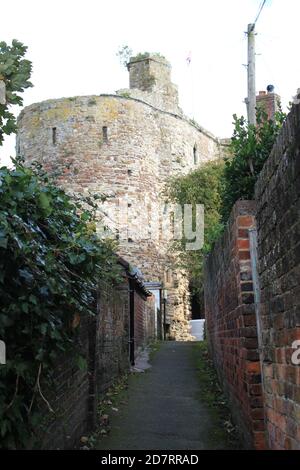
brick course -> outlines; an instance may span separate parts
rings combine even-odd
[[[206,281],[205,290],[206,313],[209,344],[220,377],[230,400],[235,418],[240,425],[248,445],[261,449],[265,447],[281,450],[300,450],[300,366],[292,363],[293,341],[300,339],[300,317],[299,313],[300,299],[300,222],[300,104],[293,106],[257,181],[255,192],[257,211],[254,210],[254,202],[240,201],[236,204],[225,232],[206,261],[205,270]],[[259,356],[256,320],[248,238],[248,228],[257,224],[258,242],[258,265],[260,300],[258,311],[261,327],[261,356]]]
[[[263,367],[265,387],[266,416],[268,432],[269,446],[274,449],[300,449],[300,416],[299,412],[300,402],[300,366],[292,364],[291,359],[293,341],[300,338],[300,318],[299,314],[300,302],[300,218],[300,105],[294,105],[286,121],[274,147],[260,175],[256,186],[258,242],[259,271],[261,295],[262,336],[263,346]]]
[[[216,244],[212,252],[208,257],[205,264],[205,309],[207,332],[210,350],[222,384],[231,404],[234,419],[239,427],[246,447],[260,449],[265,448],[264,415],[261,381],[261,369],[259,359],[257,335],[249,244],[248,229],[255,227],[255,203],[251,201],[238,201],[234,207],[228,224],[222,237]]]
[[[93,429],[96,423],[98,402],[110,386],[130,368],[129,351],[129,338],[130,308],[129,283],[134,290],[134,321],[137,334],[135,348],[135,354],[150,340],[154,337],[154,299],[136,280],[132,280],[126,269],[129,265],[122,259],[122,265],[124,269],[124,283],[116,289],[101,290],[95,297],[95,317],[83,319],[79,327],[78,344],[81,356],[87,361],[87,370],[80,370],[73,355],[69,354],[62,355],[53,373],[53,386],[43,391],[55,413],[50,413],[43,403],[39,403],[45,415],[43,426],[37,433],[40,437],[39,447],[43,449],[67,449],[72,448],[78,444],[80,437]]]

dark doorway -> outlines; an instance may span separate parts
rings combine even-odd
[[[193,320],[202,318],[200,308],[200,302],[198,296],[194,294],[192,294],[191,297],[191,302],[192,320]]]
[[[194,320],[201,319],[205,318],[204,311],[204,298],[203,291],[196,290],[191,284],[190,286],[190,293],[191,313],[191,319]]]

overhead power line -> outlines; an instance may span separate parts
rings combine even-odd
[[[252,23],[251,27],[246,34],[248,34],[254,31],[255,27],[256,24],[266,3],[267,0],[263,0],[259,8],[259,10],[255,20],[254,23]]]
[[[264,7],[266,3],[266,0],[263,0],[260,7],[256,18],[254,24],[254,26],[257,22]]]

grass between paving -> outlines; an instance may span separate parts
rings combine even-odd
[[[158,340],[154,340],[156,341],[151,342],[149,346],[149,361],[151,364],[156,354],[160,349],[162,344],[162,341]]]
[[[110,421],[113,415],[119,412],[119,407],[127,404],[128,400],[128,387],[129,373],[125,373],[122,377],[118,378],[106,392],[98,404],[97,413],[97,418],[96,427],[93,433],[81,437],[79,445],[79,449],[89,450],[96,449],[99,441],[107,438],[111,430]]]
[[[199,382],[199,389],[198,396],[199,400],[207,405],[214,423],[214,425],[209,437],[212,447],[219,442],[224,442],[227,449],[237,449],[241,448],[241,445],[238,434],[237,429],[233,424],[230,411],[227,400],[220,386],[215,368],[212,361],[209,356],[208,349],[206,341],[194,343],[192,350],[193,360],[197,370],[197,375]]]

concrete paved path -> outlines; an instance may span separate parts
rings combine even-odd
[[[128,404],[122,405],[111,419],[111,431],[108,437],[102,438],[97,449],[118,450],[193,450],[225,448],[225,444],[218,439],[212,439],[215,424],[206,405],[200,402],[198,397],[201,384],[197,376],[192,354],[193,343],[187,342],[164,342],[155,354],[152,363],[152,368],[144,373],[136,374],[129,379]]]

